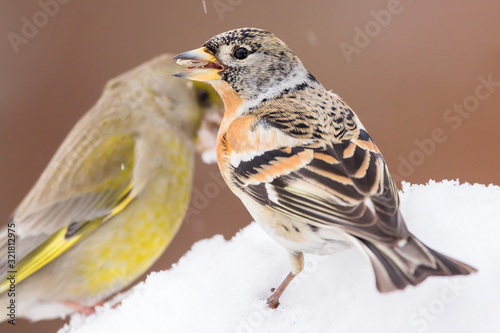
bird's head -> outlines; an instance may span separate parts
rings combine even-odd
[[[286,44],[269,31],[253,28],[242,28],[222,33],[211,38],[198,49],[182,53],[173,58],[180,64],[186,66],[187,70],[176,74],[176,76],[198,81],[205,81],[212,84],[219,94],[224,98],[220,90],[229,87],[245,102],[257,102],[265,98],[271,98],[285,89],[289,89],[303,82],[312,78],[299,59]]]

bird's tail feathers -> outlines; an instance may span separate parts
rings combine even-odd
[[[399,246],[388,246],[384,244],[375,244],[369,241],[357,237],[361,246],[370,259],[375,273],[377,289],[381,292],[389,292],[406,288],[409,285],[417,285],[430,276],[444,276],[467,275],[476,272],[476,269],[468,265],[444,255],[428,247],[417,239],[416,237],[410,234],[407,240]]]

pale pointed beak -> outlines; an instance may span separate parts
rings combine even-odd
[[[220,73],[224,68],[207,48],[204,47],[176,55],[173,59],[177,60],[177,64],[187,67],[188,68],[184,71],[174,74],[174,76],[202,82],[216,79],[220,79]]]

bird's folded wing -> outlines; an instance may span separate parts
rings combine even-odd
[[[232,182],[243,191],[261,204],[291,217],[299,219],[312,225],[335,227],[362,238],[390,243],[395,242],[406,230],[400,219],[397,189],[388,171],[382,156],[368,135],[364,130],[360,130],[359,136],[355,139],[336,144],[314,144],[269,150],[249,160],[240,162],[238,166],[232,169]]]
[[[94,143],[89,153],[81,152],[82,158],[77,162],[67,159],[71,151],[59,151],[49,165],[39,181],[14,213],[9,222],[14,224],[13,230],[15,234],[15,257],[16,265],[12,268],[4,255],[0,260],[0,277],[10,270],[17,270],[17,282],[19,282],[59,256],[79,241],[87,236],[121,210],[132,200],[132,178],[134,163],[135,140],[132,135],[120,135],[100,139]],[[7,254],[7,230],[3,229],[0,241],[0,251]],[[0,293],[6,288],[0,283]],[[65,170],[60,165],[69,165]]]

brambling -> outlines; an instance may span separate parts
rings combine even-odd
[[[209,84],[177,80],[171,76],[181,68],[171,59],[173,55],[162,55],[109,81],[98,101],[73,128],[35,185],[18,207],[4,228],[0,232],[0,248],[5,255],[0,256],[0,303],[3,309],[9,305],[9,299],[16,298],[16,316],[34,320],[58,318],[76,311],[86,314],[94,313],[94,305],[128,286],[151,266],[164,251],[177,232],[185,215],[191,193],[194,151],[216,150],[210,146],[210,132],[216,138],[217,114],[223,114],[223,103]],[[3,313],[0,321],[10,318]]]
[[[408,231],[399,209],[398,191],[381,153],[354,112],[340,97],[324,88],[286,44],[268,31],[252,28],[242,28],[220,34],[208,40],[201,48],[177,55],[174,59],[188,68],[176,76],[210,83],[220,95],[225,105],[225,112],[218,135],[217,160],[222,175],[229,187],[241,200],[258,224],[290,253],[291,272],[267,300],[270,307],[275,308],[279,305],[279,298],[289,283],[304,267],[303,253],[326,255],[354,244],[367,255],[373,267],[379,292],[388,292],[419,284],[429,276],[467,275],[477,270],[429,248]]]

